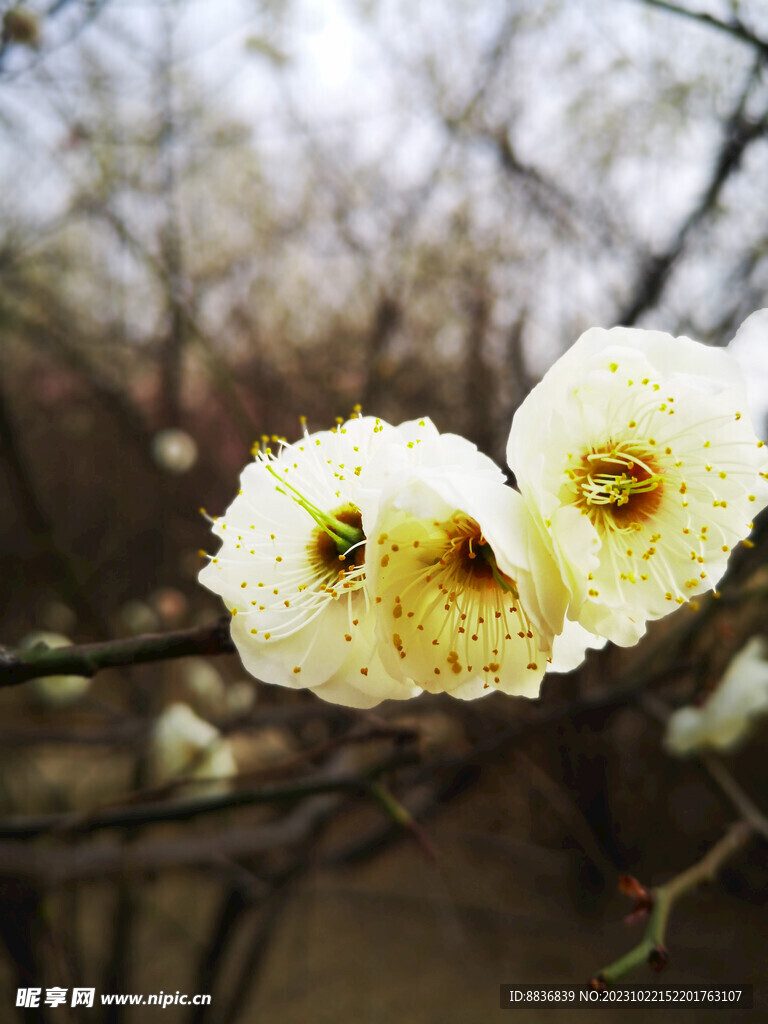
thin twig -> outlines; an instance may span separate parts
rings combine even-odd
[[[661,886],[650,891],[652,906],[644,937],[631,951],[598,972],[591,983],[600,989],[614,984],[630,972],[646,963],[659,969],[666,961],[665,935],[669,917],[678,899],[699,885],[714,879],[724,864],[743,848],[755,832],[747,821],[742,820],[733,825],[719,842],[714,845],[702,859]]]
[[[739,785],[722,762],[714,755],[701,753],[698,758],[713,779],[743,817],[732,826],[721,840],[698,862],[662,886],[650,891],[651,911],[643,939],[630,952],[596,974],[592,983],[597,987],[609,986],[645,962],[658,970],[666,964],[665,932],[669,916],[676,900],[700,883],[713,880],[725,862],[738,852],[754,834],[759,834],[768,840],[768,820]],[[671,711],[656,694],[643,693],[639,703],[645,712],[662,724],[668,720]]]
[[[749,824],[754,831],[768,840],[768,818],[759,809],[741,787],[733,776],[720,759],[713,755],[703,754],[698,757],[712,778],[741,814],[745,822]]]
[[[691,20],[729,35],[734,38],[755,48],[764,56],[768,56],[768,41],[761,38],[749,29],[738,19],[734,17],[729,21],[723,21],[706,12],[681,7],[666,0],[640,0],[645,4],[684,18]]]
[[[385,739],[393,739],[401,750],[405,744],[417,742],[419,733],[412,728],[393,726],[375,725],[363,731],[352,731],[335,736],[330,739],[273,764],[267,764],[246,772],[240,772],[236,777],[237,784],[241,789],[245,786],[290,776],[298,769],[306,769],[311,762],[322,755],[354,746],[359,746]],[[80,813],[79,821],[87,825],[94,817],[114,809],[123,809],[129,806],[146,806],[167,799],[183,789],[221,784],[226,787],[232,781],[230,777],[197,777],[191,774],[197,759],[201,759],[209,748],[199,751],[197,757],[184,768],[187,773],[158,784],[135,789],[112,800],[100,804]],[[70,822],[62,827],[65,832],[78,832],[78,815],[72,815]]]
[[[712,779],[755,832],[768,840],[768,819],[742,788],[722,761],[715,754],[702,751],[697,754],[698,761],[702,764]],[[645,693],[641,696],[640,705],[644,711],[662,724],[666,724],[671,712],[666,703],[655,694]]]
[[[372,781],[369,787],[369,792],[382,809],[396,825],[409,831],[419,844],[430,860],[435,861],[439,860],[439,854],[427,833],[411,813],[391,792],[384,784],[378,781]]]
[[[755,63],[733,110],[722,126],[722,137],[707,187],[683,221],[665,251],[650,255],[641,267],[630,298],[619,315],[617,323],[627,326],[634,325],[643,313],[657,305],[668,283],[673,268],[683,254],[692,233],[698,225],[717,211],[720,196],[727,182],[740,167],[745,153],[754,141],[764,135],[768,127],[768,112],[756,120],[748,118],[746,112],[747,104],[759,75],[763,60],[761,56]]]
[[[290,783],[239,789],[226,793],[147,805],[127,805],[90,814],[86,816],[79,813],[58,813],[0,821],[0,839],[25,839],[48,833],[88,834],[106,829],[186,820],[238,807],[291,802],[299,799],[324,793],[345,792],[355,795],[366,795],[370,788],[370,781],[386,771],[420,762],[416,751],[403,751],[392,755],[361,774],[344,773],[331,778],[311,778],[296,780]]]
[[[81,620],[98,634],[107,635],[107,624],[100,610],[84,590],[77,565],[65,547],[60,544],[52,521],[39,499],[38,490],[30,476],[26,461],[18,439],[16,428],[4,395],[0,392],[0,454],[8,466],[12,486],[16,492],[18,511],[38,548],[50,563],[52,575],[64,600],[71,603]]]
[[[196,977],[204,979],[206,991],[214,994],[214,1002],[218,1008],[215,1017],[217,1021],[237,1019],[237,1014],[232,1008],[246,993],[257,977],[281,910],[289,893],[313,865],[312,844],[332,820],[345,801],[342,794],[332,794],[315,797],[304,802],[281,821],[268,825],[266,829],[277,830],[285,840],[290,832],[290,860],[279,867],[276,874],[264,869],[265,865],[261,861],[259,878],[267,887],[267,891],[255,899],[234,884],[226,894],[215,917],[215,928],[201,957]],[[237,975],[233,981],[231,963],[237,960],[241,934],[255,911],[260,912],[255,935],[248,941]],[[334,754],[320,769],[321,776],[331,777],[348,768],[350,763],[350,751],[342,750]],[[212,1006],[200,1006],[189,1011],[188,1024],[204,1024],[214,1018]],[[227,978],[219,994],[219,978],[223,973]],[[223,998],[229,998],[229,1004],[222,1007]]]

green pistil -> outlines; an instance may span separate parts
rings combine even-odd
[[[484,560],[491,570],[494,580],[503,591],[511,593],[516,601],[519,599],[519,594],[513,581],[499,570],[494,553],[489,544],[486,542],[478,546],[478,555]]]
[[[344,522],[334,516],[324,512],[305,498],[300,492],[280,476],[270,464],[266,464],[267,470],[279,481],[280,485],[277,490],[281,493],[291,498],[302,508],[306,511],[317,524],[333,541],[340,556],[344,554],[350,549],[361,542],[366,538],[362,530]]]
[[[662,475],[654,474],[642,480],[637,480],[627,473],[615,474],[600,473],[595,475],[589,474],[581,487],[582,492],[588,504],[615,504],[619,506],[627,504],[633,495],[650,492],[656,489],[662,482]]]

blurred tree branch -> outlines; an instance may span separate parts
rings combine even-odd
[[[179,205],[175,148],[177,131],[177,116],[174,106],[173,75],[173,22],[167,11],[163,11],[162,26],[163,47],[158,72],[158,83],[160,116],[157,144],[158,159],[160,163],[160,190],[165,211],[165,221],[160,232],[160,242],[164,267],[167,331],[159,352],[160,395],[164,427],[178,427],[181,421],[183,367],[189,320],[187,309],[192,303],[192,295],[186,295],[184,286],[186,277]]]
[[[17,501],[27,528],[44,555],[50,560],[53,575],[65,600],[70,601],[84,622],[98,634],[106,635],[108,631],[107,623],[92,601],[88,598],[75,563],[58,541],[53,524],[41,505],[34,485],[27,470],[14,425],[4,397],[0,391],[0,454],[5,461],[17,494]],[[0,652],[0,666],[4,663]]]
[[[128,804],[87,814],[55,814],[24,818],[15,823],[11,820],[0,822],[0,839],[25,839],[44,834],[88,834],[106,829],[163,822],[184,821],[238,807],[291,802],[298,799],[326,793],[347,793],[353,795],[369,795],[371,780],[385,772],[419,762],[421,758],[416,751],[407,750],[396,751],[361,774],[347,773],[329,776],[320,774],[283,783],[236,789],[229,792],[148,804]]]
[[[5,283],[12,286],[16,297],[34,297],[38,313],[6,308],[2,310],[7,326],[23,335],[30,343],[79,375],[93,395],[109,412],[125,436],[155,475],[156,467],[150,456],[152,433],[142,414],[125,390],[74,342],[70,333],[61,327],[71,319],[57,295],[47,290],[38,282],[33,288],[21,280]],[[48,315],[45,320],[38,315],[41,307]]]
[[[699,23],[725,33],[757,49],[764,57],[768,57],[768,42],[749,29],[740,19],[734,16],[728,21],[724,21],[705,11],[693,10],[671,3],[666,0],[639,0],[644,4]]]
[[[696,760],[703,766],[710,777],[754,832],[768,841],[768,819],[739,784],[720,758],[716,754],[699,751]],[[649,715],[665,726],[670,714],[670,710],[666,703],[655,694],[645,692],[640,697],[638,705]]]
[[[147,269],[163,292],[169,317],[170,333],[165,340],[160,363],[162,391],[166,398],[165,416],[168,422],[179,419],[181,404],[181,358],[187,341],[191,338],[197,342],[203,353],[205,366],[211,380],[224,397],[226,407],[243,440],[250,446],[259,432],[239,393],[232,370],[216,350],[216,346],[203,327],[192,299],[193,294],[198,302],[203,298],[204,291],[199,282],[192,283],[182,273],[177,227],[167,226],[165,244],[171,246],[164,260],[159,258],[141,241],[109,203],[85,198],[78,202],[77,209],[107,224],[130,253]],[[126,405],[126,398],[121,395],[121,405]],[[216,278],[206,283],[211,286],[216,283]]]
[[[755,832],[768,842],[768,818],[755,804],[736,781],[720,759],[710,754],[704,754],[699,758],[709,774]]]
[[[701,197],[685,218],[666,250],[647,258],[631,290],[631,296],[617,318],[617,323],[627,326],[634,325],[643,313],[657,305],[669,279],[672,268],[684,251],[691,233],[703,220],[715,211],[724,187],[739,168],[745,152],[754,141],[764,136],[768,128],[768,111],[756,120],[746,118],[745,109],[764,59],[761,54],[749,75],[745,86],[733,110],[723,125],[721,142],[708,183]]]
[[[46,676],[71,675],[91,677],[102,669],[197,655],[212,655],[235,652],[229,633],[229,618],[224,618],[205,626],[161,634],[144,634],[137,637],[50,649],[40,645],[22,652],[10,653],[5,649],[0,652],[0,687],[18,685],[30,679]]]
[[[465,301],[467,322],[463,378],[466,427],[467,436],[484,452],[489,453],[493,451],[496,434],[492,410],[496,408],[497,380],[489,362],[487,350],[492,308],[491,290],[483,272],[476,274],[470,265],[466,270],[466,294]]]

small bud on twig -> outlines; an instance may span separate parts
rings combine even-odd
[[[637,879],[630,875],[621,875],[617,884],[621,893],[634,901],[633,909],[624,919],[626,925],[631,925],[647,917],[653,905],[653,894],[643,886]]]
[[[648,963],[652,970],[659,973],[665,969],[668,963],[669,955],[667,948],[659,943],[651,952],[648,957]]]

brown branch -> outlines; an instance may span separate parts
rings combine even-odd
[[[293,816],[257,827],[232,828],[207,834],[160,841],[147,841],[124,845],[110,844],[94,844],[75,849],[31,848],[26,843],[0,842],[0,866],[3,872],[18,878],[32,878],[51,886],[108,877],[145,874],[161,870],[199,868],[229,858],[237,859],[264,854],[273,850],[292,846],[303,837],[303,825],[299,829]],[[337,796],[347,787],[325,782],[323,795],[326,800],[332,798],[335,808]],[[360,779],[355,789],[360,790]]]
[[[467,268],[466,316],[468,327],[465,344],[463,381],[466,436],[475,443],[482,452],[492,453],[496,438],[495,424],[488,412],[496,406],[497,381],[488,357],[488,344],[492,315],[492,298],[485,275]]]
[[[768,819],[744,791],[730,772],[719,758],[711,754],[702,754],[699,758],[709,774],[755,832],[768,841]]]
[[[768,42],[749,30],[740,19],[734,17],[729,21],[723,21],[706,12],[684,8],[664,0],[640,0],[648,6],[655,7],[668,13],[685,18],[722,32],[736,39],[753,47],[761,53],[764,57],[768,57]]]
[[[312,798],[286,817],[254,827],[230,828],[171,840],[145,841],[128,844],[94,844],[73,848],[31,846],[15,841],[0,841],[0,874],[39,882],[48,886],[107,877],[141,874],[167,869],[193,869],[221,863],[223,859],[247,858],[294,846],[305,839],[307,819],[317,824],[318,817],[334,811],[344,797],[370,798],[393,817],[391,807],[383,805],[374,779],[385,771],[416,759],[390,758],[363,775],[333,774],[300,784],[253,791],[243,791],[151,809],[156,813],[141,818],[124,813],[112,816],[111,825],[174,821],[203,813],[250,804],[272,803],[306,797]],[[402,817],[394,821],[399,830],[417,828]],[[104,827],[108,822],[91,819],[85,831],[93,831],[93,826]],[[52,818],[71,817],[67,815],[51,815],[38,823],[48,826]],[[0,829],[0,835],[7,836],[10,829]]]
[[[724,864],[744,847],[755,834],[768,840],[768,820],[739,785],[728,770],[716,756],[704,753],[699,755],[699,759],[718,786],[742,815],[742,819],[731,826],[723,838],[699,861],[663,885],[648,892],[650,912],[646,929],[641,941],[626,954],[598,972],[591,981],[594,988],[602,989],[614,984],[627,974],[644,964],[658,970],[665,966],[667,958],[665,935],[669,916],[678,899],[699,885],[714,880]],[[643,693],[640,704],[644,711],[663,725],[668,720],[670,712],[666,704],[653,694]]]
[[[524,332],[528,316],[528,309],[524,307],[508,330],[505,341],[505,363],[509,369],[509,387],[512,393],[512,401],[505,418],[509,422],[519,406],[533,387],[535,382],[528,369],[524,344]]]
[[[404,744],[417,742],[419,735],[414,729],[383,724],[373,726],[356,731],[354,727],[348,732],[337,735],[275,763],[237,774],[237,785],[241,788],[291,776],[298,770],[310,768],[311,762],[327,754],[385,739],[393,740],[401,751]],[[62,828],[68,832],[78,831],[79,822],[86,824],[94,817],[110,811],[123,809],[127,806],[146,806],[167,799],[185,788],[204,786],[212,782],[229,783],[230,779],[196,778],[193,773],[196,763],[205,753],[207,748],[203,748],[193,760],[185,766],[185,774],[156,785],[137,788],[110,802],[98,805],[72,817]]]
[[[13,652],[0,649],[0,688],[22,684],[30,679],[48,676],[69,675],[91,677],[103,669],[192,656],[234,653],[235,649],[229,634],[229,619],[224,617],[209,625],[160,634],[145,634],[130,638],[51,649],[38,645],[28,650]]]
[[[5,297],[2,312],[7,329],[22,335],[25,341],[77,374],[98,402],[115,422],[127,441],[149,469],[162,480],[164,475],[157,473],[158,468],[151,456],[151,442],[153,435],[140,409],[132,401],[123,385],[103,370],[86,353],[86,348],[79,343],[82,329],[66,328],[76,320],[71,312],[50,289],[44,288],[39,280],[32,282],[18,274],[5,281],[7,291],[13,295],[13,304]]]
[[[252,884],[245,890],[239,880],[234,878],[219,907],[209,941],[200,956],[195,977],[206,978],[206,990],[214,994],[214,1003],[220,1007],[221,1000],[229,998],[229,1004],[217,1014],[216,1020],[235,1020],[238,1015],[232,1008],[257,977],[276,924],[279,912],[298,881],[310,870],[314,863],[310,846],[333,817],[343,799],[341,793],[333,796],[318,796],[305,801],[279,824],[283,831],[292,830],[293,838],[290,861],[279,868],[277,874],[265,872],[261,861],[259,880],[267,889],[254,897]],[[243,931],[255,912],[259,912],[254,934],[247,941],[236,980],[232,981],[232,970],[229,961],[237,961]],[[349,765],[348,752],[343,751],[333,756],[319,771],[326,777],[337,774]],[[188,1019],[189,1024],[202,1024],[211,1019],[210,1006],[191,1009]],[[219,978],[223,973],[225,977],[219,994]]]
[[[76,564],[65,548],[59,543],[54,526],[39,500],[38,491],[26,468],[23,453],[20,448],[16,429],[4,395],[0,391],[0,453],[8,468],[11,482],[16,492],[18,510],[29,532],[40,550],[51,563],[52,575],[56,580],[62,597],[71,604],[83,622],[98,634],[107,635],[107,624],[100,611],[86,593]]]
[[[756,834],[768,840],[768,819],[739,784],[726,766],[716,754],[702,750],[697,755],[697,760],[703,765],[710,777]],[[639,702],[643,710],[661,724],[665,726],[672,712],[666,703],[655,694],[643,693]]]
[[[170,18],[166,15],[162,18],[164,47],[159,71],[160,121],[156,144],[160,164],[161,184],[160,189],[166,216],[159,238],[164,268],[166,313],[168,322],[166,335],[162,342],[159,354],[160,396],[163,426],[176,427],[181,423],[184,355],[189,333],[184,293],[186,282],[174,146],[177,127],[175,114],[172,71],[173,59],[173,35]]]
[[[126,804],[116,808],[108,807],[87,815],[67,812],[24,817],[15,820],[11,818],[0,822],[0,839],[26,839],[47,833],[88,834],[106,829],[182,821],[239,807],[291,802],[298,799],[325,793],[342,792],[357,795],[368,793],[371,780],[386,771],[420,762],[417,751],[402,751],[394,754],[362,774],[340,774],[331,778],[312,777],[279,784],[240,788],[224,793],[150,804]]]
[[[641,268],[630,298],[616,322],[626,326],[634,325],[643,313],[657,304],[667,284],[672,269],[683,253],[690,235],[696,226],[716,209],[723,188],[739,167],[745,152],[754,141],[764,135],[768,127],[768,112],[756,121],[748,120],[745,114],[746,104],[755,81],[757,69],[753,68],[746,86],[724,126],[723,135],[709,183],[701,197],[682,223],[672,241],[665,251],[649,257]]]
[[[241,1014],[250,994],[260,979],[266,959],[266,954],[271,948],[278,921],[292,894],[296,884],[312,866],[306,857],[286,879],[275,885],[269,896],[263,903],[260,916],[252,933],[248,936],[244,955],[235,979],[222,994],[227,1000],[224,1011],[218,1020],[234,1021],[242,1019]],[[211,1018],[211,1005],[200,1007],[200,1016],[192,1015],[190,1021],[204,1021]]]
[[[503,125],[496,128],[479,130],[478,137],[489,143],[494,150],[501,169],[524,188],[531,200],[545,216],[550,218],[564,234],[574,235],[578,232],[574,222],[578,213],[579,205],[574,197],[566,192],[561,186],[533,165],[520,159],[510,137],[509,129]]]
[[[383,290],[379,296],[374,308],[370,326],[367,332],[364,342],[366,354],[366,378],[362,393],[363,409],[376,408],[381,398],[385,382],[384,370],[388,346],[402,319],[402,310],[396,297]]]
[[[165,261],[161,260],[131,231],[123,218],[106,202],[98,202],[89,197],[84,197],[78,202],[77,211],[104,222],[135,259],[142,263],[168,298],[173,330],[178,337],[185,336],[181,344],[193,341],[197,344],[203,357],[205,367],[214,385],[218,389],[232,419],[243,440],[250,446],[260,432],[239,392],[235,375],[222,358],[215,342],[206,332],[197,314],[197,309],[202,297],[204,282],[172,275]],[[183,291],[196,295],[195,303],[184,300]],[[209,286],[216,283],[215,279],[208,282]]]

